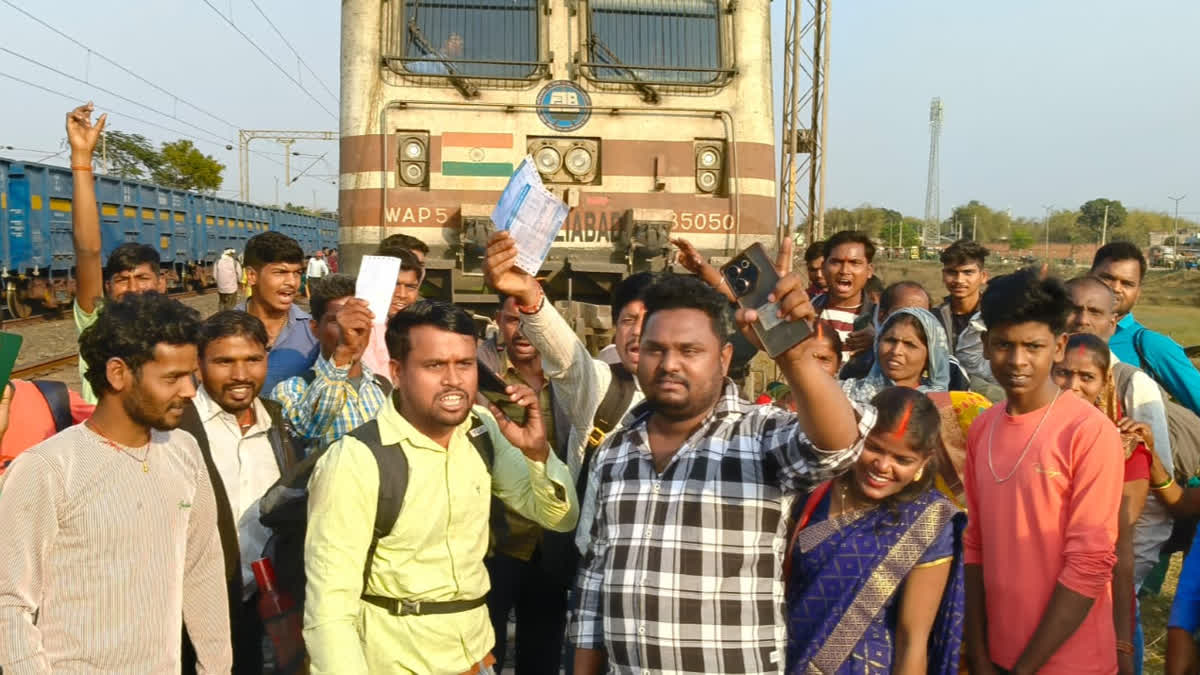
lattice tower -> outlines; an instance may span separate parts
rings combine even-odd
[[[940,231],[940,167],[939,144],[943,121],[944,107],[940,97],[936,97],[931,100],[929,117],[930,129],[930,144],[925,211],[925,223],[923,235],[923,241],[926,246],[935,246],[939,243]]]

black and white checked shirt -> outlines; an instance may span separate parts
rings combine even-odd
[[[647,438],[648,410],[641,406],[630,424],[611,435],[600,449],[589,475],[588,500],[596,500],[591,543],[579,572],[579,604],[572,631],[577,648],[606,649],[611,672],[665,675],[695,673],[757,674],[782,672],[786,645],[784,587],[780,571],[786,545],[787,514],[793,497],[844,471],[856,460],[876,417],[872,406],[854,405],[859,416],[859,438],[852,447],[828,453],[809,444],[794,415],[773,406],[753,405],[741,399],[729,380],[710,418],[683,445],[660,475],[655,469]]]

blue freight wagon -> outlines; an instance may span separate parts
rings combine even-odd
[[[104,261],[119,244],[136,241],[153,247],[158,251],[170,288],[201,288],[212,284],[212,266],[226,247],[241,252],[247,239],[263,231],[277,231],[297,239],[306,253],[338,245],[338,223],[334,220],[158,186],[144,182],[99,175],[95,177]],[[69,305],[75,294],[75,260],[72,235],[73,176],[68,168],[0,158],[0,281],[10,316],[28,317],[35,308],[53,309]]]

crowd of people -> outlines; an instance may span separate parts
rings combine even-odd
[[[1200,450],[1186,432],[1200,404],[1200,376],[1175,342],[1138,324],[1132,313],[1147,269],[1137,247],[1119,242],[1100,248],[1088,273],[1065,282],[1034,268],[990,278],[985,247],[964,239],[941,252],[945,300],[910,280],[885,284],[873,273],[875,246],[865,234],[841,231],[808,247],[796,272],[790,243],[777,252],[779,280],[766,307],[743,309],[722,275],[686,240],[674,240],[683,274],[631,274],[612,289],[612,347],[594,357],[532,276],[515,266],[518,243],[501,231],[487,242],[484,277],[496,294],[495,334],[480,341],[477,318],[454,304],[420,298],[427,245],[410,235],[390,235],[374,252],[401,262],[388,315],[376,317],[347,276],[279,232],[260,233],[216,263],[220,309],[209,318],[166,296],[155,249],[123,243],[103,261],[91,166],[99,130],[86,105],[67,115],[73,172],[81,395],[15,381],[0,402],[0,672],[471,673],[644,673],[1138,673],[1144,644],[1137,601],[1190,516],[1200,513],[1200,489],[1186,484]],[[1200,602],[1200,558],[1185,561],[1168,635],[1168,672],[1196,673]],[[781,377],[751,402],[740,379],[761,347],[756,326],[804,320],[813,335],[773,358]],[[309,311],[297,304],[306,281]]]

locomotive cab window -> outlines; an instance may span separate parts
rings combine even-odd
[[[522,79],[535,76],[539,70],[539,34],[537,0],[406,0],[400,4],[392,26],[387,59],[401,61],[406,72],[417,75],[477,78]]]
[[[589,0],[589,59],[594,79],[613,82],[703,85],[714,83],[723,75],[719,7],[717,0]]]

